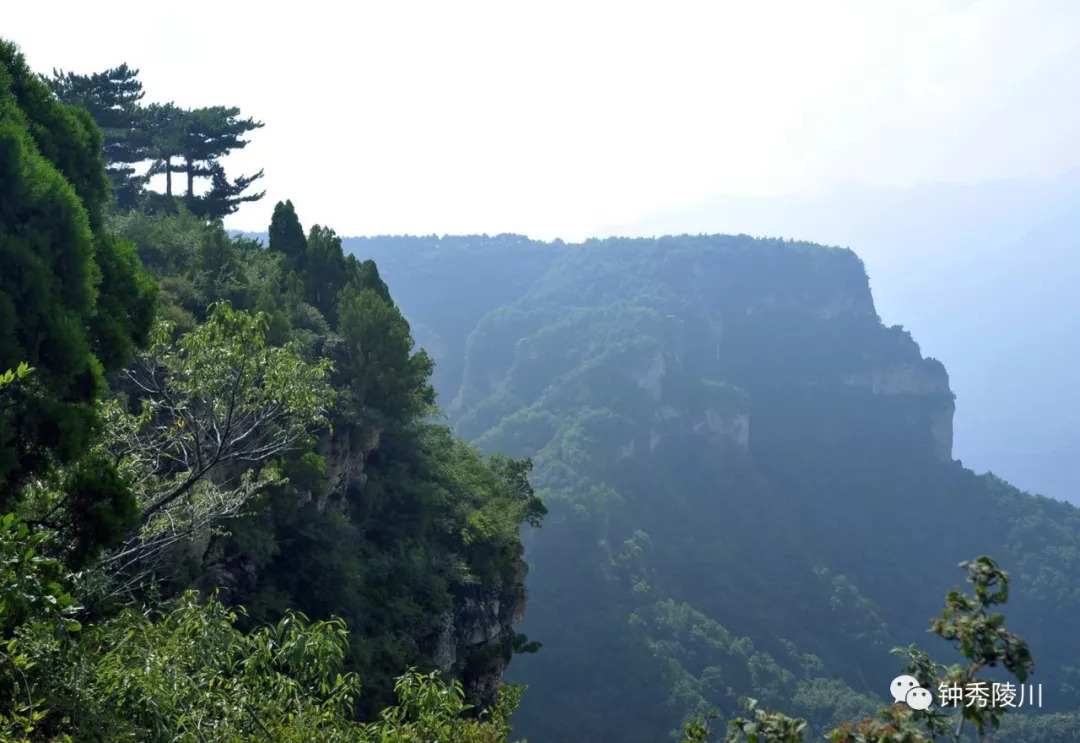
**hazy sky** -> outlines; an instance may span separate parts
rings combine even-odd
[[[829,0],[676,2],[559,2],[339,2],[268,3],[188,0],[181,5],[113,0],[109,4],[64,1],[48,3],[4,3],[1,35],[19,43],[33,68],[96,71],[125,61],[141,69],[148,100],[172,100],[184,106],[231,104],[266,122],[247,149],[227,162],[233,175],[265,167],[267,198],[230,218],[232,228],[263,230],[276,199],[292,198],[306,226],[322,222],[345,234],[518,232],[541,238],[579,238],[603,225],[624,223],[668,206],[693,203],[719,192],[746,195],[801,191],[851,179],[900,185],[939,180],[969,182],[1001,177],[1046,178],[1080,166],[1080,2],[1073,0]]]

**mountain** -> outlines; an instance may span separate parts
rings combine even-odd
[[[888,323],[904,323],[927,352],[946,363],[957,398],[956,455],[977,471],[992,470],[1029,490],[1080,503],[1080,472],[1071,460],[1080,442],[1080,394],[1071,372],[1080,364],[1080,317],[1073,294],[1080,278],[1080,173],[1045,182],[1002,181],[972,185],[926,185],[908,189],[857,185],[838,187],[815,196],[774,198],[716,198],[705,203],[651,215],[627,225],[601,231],[613,235],[649,235],[728,232],[792,237],[853,248],[868,265],[878,310]]]
[[[532,483],[551,511],[542,529],[526,534],[529,601],[522,630],[544,645],[538,654],[513,661],[508,678],[528,684],[515,731],[533,741],[662,741],[690,714],[714,707],[727,717],[738,713],[743,695],[807,718],[816,731],[880,707],[889,680],[900,672],[889,648],[926,641],[926,620],[939,612],[938,598],[960,578],[952,565],[980,554],[994,554],[1013,575],[1016,587],[1008,609],[1010,626],[1031,642],[1049,711],[1066,712],[1078,707],[1080,638],[1069,631],[1080,599],[1080,511],[1067,503],[1023,493],[994,475],[977,475],[953,457],[953,417],[957,402],[944,364],[924,354],[909,332],[879,319],[865,265],[852,250],[786,240],[716,235],[542,243],[515,236],[347,238],[346,251],[376,261],[418,340],[436,359],[435,383],[456,432],[488,450],[535,459]]]
[[[897,703],[877,723],[863,719],[904,687],[928,703],[938,682],[970,677],[1028,681],[1030,642],[1039,658],[1039,712],[1009,716],[1000,738],[1019,743],[1065,743],[1079,727],[1076,632],[1080,519],[1074,505],[1022,493],[994,475],[977,475],[953,458],[955,398],[946,368],[901,327],[880,321],[864,264],[853,251],[805,242],[720,235],[540,243],[515,235],[352,240],[349,256],[335,231],[317,224],[305,232],[292,201],[275,204],[266,242],[228,236],[218,218],[262,194],[242,194],[262,173],[230,181],[202,138],[173,135],[259,129],[229,108],[140,107],[138,72],[125,65],[89,76],[54,72],[51,86],[30,70],[16,47],[0,40],[0,173],[0,258],[0,717],[0,741],[252,741],[506,743],[522,688],[501,683],[505,672],[533,687],[514,725],[534,741],[707,741],[700,714],[712,708],[749,740],[795,743],[844,722],[832,741],[909,741],[959,737],[965,719],[981,732],[987,711],[939,716]],[[937,667],[916,648],[958,561],[975,593],[952,592],[932,629],[973,665]],[[136,143],[152,143],[161,166],[189,176],[186,195],[150,192],[130,168]],[[1049,210],[1035,243],[1052,246],[1068,210]],[[531,563],[529,629],[546,647],[518,631],[525,600]],[[1012,584],[1008,630],[984,609],[1006,601]],[[439,422],[433,383],[440,387],[452,428]],[[196,196],[192,179],[213,176],[210,191]],[[993,553],[1013,572],[1014,584],[985,553]],[[907,643],[908,666],[887,650]],[[1010,244],[1001,224],[984,238]],[[1034,318],[1055,329],[1064,313]],[[997,290],[1018,292],[1004,272]]]

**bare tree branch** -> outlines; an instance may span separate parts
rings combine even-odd
[[[265,318],[217,305],[206,322],[174,343],[167,342],[170,329],[163,324],[150,350],[126,376],[141,403],[137,414],[113,399],[102,405],[107,427],[106,447],[137,491],[141,528],[104,562],[130,578],[114,590],[127,590],[135,581],[167,568],[171,552],[200,534],[211,532],[227,519],[240,514],[255,495],[270,484],[281,481],[270,462],[292,450],[325,424],[333,393],[329,380],[330,362],[307,363],[294,348],[267,346]]]

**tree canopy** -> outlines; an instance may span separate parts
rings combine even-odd
[[[130,208],[147,201],[162,206],[145,191],[150,176],[164,174],[166,205],[174,209],[172,174],[183,174],[187,180],[181,200],[190,211],[208,219],[220,219],[236,211],[241,204],[261,199],[264,192],[249,192],[250,187],[262,177],[262,171],[229,179],[220,161],[232,152],[247,147],[245,135],[262,127],[263,123],[250,117],[244,118],[237,107],[213,106],[184,109],[171,103],[142,105],[144,94],[138,71],[125,63],[105,71],[88,75],[55,70],[47,82],[52,91],[62,102],[81,107],[89,113],[104,133],[102,150],[116,203],[120,208]],[[210,185],[205,193],[196,193],[197,179],[205,179]],[[144,172],[138,174],[136,165],[147,165]]]
[[[139,71],[122,64],[102,72],[85,75],[55,70],[48,82],[51,89],[62,102],[86,108],[103,132],[102,153],[105,159],[114,197],[121,206],[128,207],[133,205],[139,191],[145,185],[146,177],[136,175],[135,165],[149,159],[151,142],[140,104],[145,92],[138,78]]]

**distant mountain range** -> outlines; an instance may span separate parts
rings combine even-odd
[[[886,682],[902,668],[887,649],[927,641],[926,622],[958,575],[948,568],[973,555],[993,554],[1014,576],[1016,589],[1007,609],[1010,627],[1029,642],[1054,708],[1017,717],[1038,729],[1003,728],[1002,740],[1030,743],[1068,740],[1052,730],[1076,730],[1080,672],[1065,660],[1080,657],[1080,637],[1068,632],[1080,603],[1080,510],[1060,501],[1023,494],[998,477],[976,475],[952,460],[954,399],[945,365],[924,354],[909,332],[881,324],[864,263],[851,250],[788,240],[719,235],[543,242],[507,235],[346,238],[345,251],[376,262],[418,341],[437,361],[433,381],[454,431],[488,452],[532,459],[530,482],[549,510],[540,530],[524,530],[528,601],[520,631],[544,647],[513,661],[506,677],[530,687],[514,720],[514,737],[571,743],[655,743],[680,728],[687,715],[712,708],[728,719],[739,713],[744,695],[808,720],[811,740],[880,706]],[[965,300],[989,322],[1008,326],[1017,310],[1007,274]],[[1011,415],[1038,400],[1040,383],[1028,381],[1025,400],[997,406]],[[982,328],[953,325],[958,344]],[[962,272],[950,292],[967,292]],[[931,640],[932,653],[949,651]]]
[[[658,236],[668,234],[742,234],[791,238],[852,248],[865,262],[878,312],[886,324],[902,323],[918,340],[924,353],[945,363],[956,396],[955,456],[974,471],[991,471],[1029,491],[1080,504],[1080,350],[1080,172],[1049,182],[1002,181],[971,185],[931,185],[903,188],[850,184],[815,196],[760,198],[720,197],[699,205],[655,213],[630,224],[597,230],[596,236]],[[264,240],[266,234],[244,233]]]
[[[878,311],[887,324],[901,323],[912,332],[926,354],[944,362],[957,397],[955,455],[975,471],[993,471],[1024,489],[1080,504],[1080,384],[1080,172],[1049,182],[992,182],[975,185],[929,185],[905,189],[850,184],[813,197],[757,198],[719,198],[696,206],[657,213],[630,224],[598,231],[597,236],[647,236],[669,234],[729,233],[792,238],[852,248],[865,262]]]

